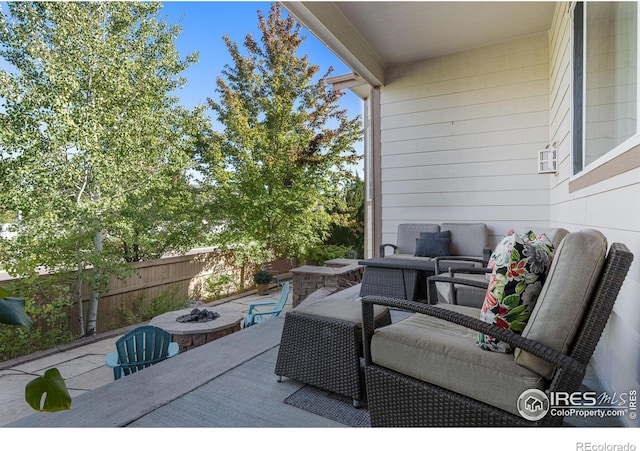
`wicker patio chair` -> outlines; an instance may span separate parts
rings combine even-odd
[[[492,270],[486,266],[490,258],[491,250],[480,259],[465,257],[434,257],[434,275],[429,280],[435,283],[435,289],[430,290],[428,295],[437,294],[437,299],[429,299],[430,304],[441,302],[480,308],[483,302],[488,283],[487,275]],[[566,228],[549,228],[536,231],[536,235],[543,232],[551,241],[556,250],[563,239],[569,232]],[[465,260],[482,263],[481,267],[467,267],[461,266],[453,267],[448,263]]]
[[[607,255],[606,239],[597,231],[587,230],[568,235],[557,251],[546,282],[534,308],[529,322],[521,335],[480,320],[479,309],[446,304],[432,305],[405,300],[368,296],[363,298],[364,355],[367,394],[372,426],[408,427],[507,426],[560,426],[564,417],[549,414],[535,421],[527,420],[517,409],[519,395],[532,387],[547,392],[574,392],[579,390],[588,364],[608,319],[619,291],[633,259],[633,255],[624,244],[613,243]],[[402,321],[376,330],[372,317],[374,304],[411,311],[417,313]],[[516,347],[515,355],[484,351],[475,345],[476,331],[483,332]],[[597,241],[600,258],[584,250],[585,245]],[[510,387],[494,387],[502,382],[506,386],[504,377],[514,385]],[[574,327],[565,326],[566,321],[574,321]],[[497,393],[494,388],[502,389],[505,393]]]

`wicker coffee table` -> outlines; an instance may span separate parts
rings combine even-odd
[[[360,296],[372,295],[385,296],[402,299],[426,301],[428,299],[426,278],[435,274],[434,261],[422,261],[406,259],[384,258],[373,258],[358,262],[366,267],[362,279]]]

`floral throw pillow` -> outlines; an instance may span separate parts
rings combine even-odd
[[[498,259],[504,259],[507,254],[505,250],[505,246],[511,241],[503,239],[515,233],[514,229],[510,229],[500,241],[492,253],[488,262],[487,268],[492,270],[495,266]],[[488,282],[491,276],[491,272],[485,275]]]
[[[553,258],[554,251],[553,244],[544,234],[537,236],[531,231],[521,235],[516,233],[505,236],[496,247],[494,265],[480,316],[482,320],[517,333],[521,333],[525,326],[543,286]],[[511,346],[488,335],[480,333],[477,342],[478,346],[486,350],[505,353],[514,351]]]

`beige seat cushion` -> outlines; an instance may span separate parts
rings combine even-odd
[[[600,231],[588,229],[568,234],[557,249],[544,286],[523,332],[522,336],[535,340],[564,353],[568,352],[585,313],[604,264],[607,251],[607,239]],[[555,366],[526,352],[516,349],[515,360],[518,364],[534,371],[548,379],[552,378]]]
[[[385,256],[385,258],[392,259],[414,260],[422,262],[431,260],[432,258],[431,257],[427,257],[415,256],[414,254],[410,254],[396,253],[397,254],[392,254]]]
[[[355,298],[351,300],[328,298],[324,300],[320,300],[308,304],[302,303],[293,310],[304,314],[350,322],[360,326],[362,325],[362,305],[359,298]],[[388,313],[388,307],[375,305],[374,308],[374,319],[377,320]]]
[[[420,314],[416,314],[406,319],[383,328],[377,329],[372,339],[371,349],[373,362],[379,365],[426,382],[448,389],[520,416],[517,410],[517,398],[527,389],[533,388],[544,389],[546,382],[540,375],[515,363],[512,355],[485,351],[476,346],[478,332],[435,318]],[[459,312],[478,319],[481,311],[474,308],[445,304],[440,307]]]
[[[357,284],[350,287],[343,289],[332,287],[324,287],[315,291],[306,297],[295,310],[299,310],[301,305],[308,305],[317,302],[323,302],[328,299],[347,301],[352,301],[359,300],[360,296],[359,296],[361,284]]]

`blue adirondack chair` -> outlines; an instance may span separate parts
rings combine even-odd
[[[244,327],[246,328],[271,318],[277,317],[282,311],[288,298],[289,290],[289,282],[285,282],[282,286],[281,296],[277,302],[259,302],[250,304],[249,309],[244,321]],[[264,307],[267,306],[272,306],[272,309],[262,311],[256,310],[256,307]]]
[[[179,347],[177,343],[171,341],[171,334],[157,326],[145,325],[131,330],[124,334],[116,343],[116,351],[106,355],[106,367],[113,368],[115,380],[131,374],[171,357],[176,356],[179,352]]]

